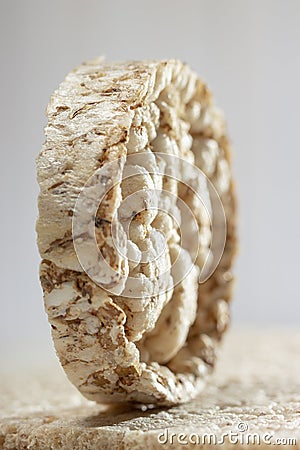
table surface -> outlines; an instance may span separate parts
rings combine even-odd
[[[135,408],[127,404],[118,406],[98,405],[83,398],[69,382],[59,364],[56,360],[42,368],[29,371],[25,368],[14,373],[0,376],[0,449],[112,449],[199,448],[201,443],[203,448],[239,448],[243,445],[249,448],[269,448],[277,445],[286,448],[300,449],[300,331],[286,329],[254,330],[230,331],[224,340],[214,376],[204,392],[191,402],[176,407],[151,409]]]

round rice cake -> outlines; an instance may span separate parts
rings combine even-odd
[[[203,81],[186,65],[177,60],[110,63],[97,59],[83,64],[69,73],[52,96],[47,109],[48,123],[45,129],[46,140],[37,159],[39,190],[38,245],[41,257],[40,279],[56,352],[69,379],[86,398],[99,402],[114,402],[127,401],[166,405],[188,401],[202,389],[214,366],[219,342],[229,323],[229,308],[233,279],[231,269],[236,247],[236,209],[230,163],[230,151],[223,114],[213,104],[211,94]]]

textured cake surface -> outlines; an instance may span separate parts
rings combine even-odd
[[[38,178],[40,189],[37,227],[39,251],[43,259],[40,268],[45,306],[51,326],[56,351],[67,376],[86,398],[100,402],[130,401],[168,405],[189,400],[202,389],[214,365],[218,344],[228,324],[232,282],[231,266],[235,250],[235,204],[230,165],[230,152],[223,115],[214,105],[209,90],[190,68],[178,61],[146,61],[108,64],[99,59],[82,65],[70,73],[51,98],[47,111],[46,141],[37,160]],[[222,233],[225,229],[226,239],[223,256],[212,275],[204,283],[199,283],[207,261],[223,251]],[[216,200],[211,196],[211,182],[221,202],[226,223],[226,228],[216,212]],[[211,212],[216,224],[216,233],[212,233]]]
[[[260,445],[250,440],[245,449],[274,448],[277,439],[283,440],[294,439],[288,444],[279,447],[296,450],[300,448],[300,382],[299,378],[300,364],[299,356],[300,332],[282,330],[229,332],[225,339],[216,370],[204,391],[192,401],[181,405],[144,410],[134,408],[129,404],[111,406],[98,404],[84,399],[74,387],[70,384],[56,361],[39,372],[26,367],[14,369],[14,375],[0,376],[0,447],[6,450],[19,449],[45,450],[124,449],[200,448],[200,445],[183,445],[178,442],[180,433],[186,435],[183,439],[187,442],[195,440],[195,433],[201,439],[204,433],[216,436],[219,443],[225,433],[238,432],[239,444],[231,444],[227,436],[223,445],[215,446],[206,441],[202,448],[208,449],[213,448],[227,449],[242,448],[247,434],[260,436]],[[267,434],[272,436],[268,444],[262,440]]]

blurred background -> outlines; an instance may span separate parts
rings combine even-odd
[[[225,112],[234,150],[233,163],[238,192],[240,251],[235,270],[237,281],[233,304],[233,327],[299,327],[300,317],[299,265],[300,229],[299,195],[300,189],[300,1],[296,0],[150,0],[146,2],[135,0],[118,1],[74,0],[0,0],[1,88],[1,219],[0,223],[1,247],[1,269],[0,362],[4,369],[13,360],[21,365],[25,361],[39,364],[51,354],[50,330],[43,307],[42,294],[38,278],[39,255],[37,250],[35,228],[38,188],[36,177],[35,159],[43,142],[43,127],[46,123],[45,109],[51,94],[69,71],[83,61],[101,55],[111,60],[158,58],[178,58],[186,62],[208,82],[218,104]]]

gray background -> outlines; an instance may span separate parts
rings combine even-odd
[[[300,186],[299,110],[300,100],[300,1],[253,0],[199,1],[185,0],[121,1],[69,0],[1,1],[1,109],[1,259],[1,303],[0,330],[1,364],[17,356],[18,362],[47,358],[51,344],[49,329],[43,307],[41,290],[38,280],[38,255],[34,228],[36,219],[38,186],[36,182],[35,159],[43,141],[43,127],[46,121],[45,110],[50,94],[70,69],[86,59],[101,55],[113,60],[176,57],[190,64],[209,84],[219,105],[225,111],[234,148],[234,171],[238,188],[240,223],[240,254],[236,265],[237,283],[233,307],[233,323],[237,326],[299,326],[300,309],[298,281],[300,240],[299,190]]]

